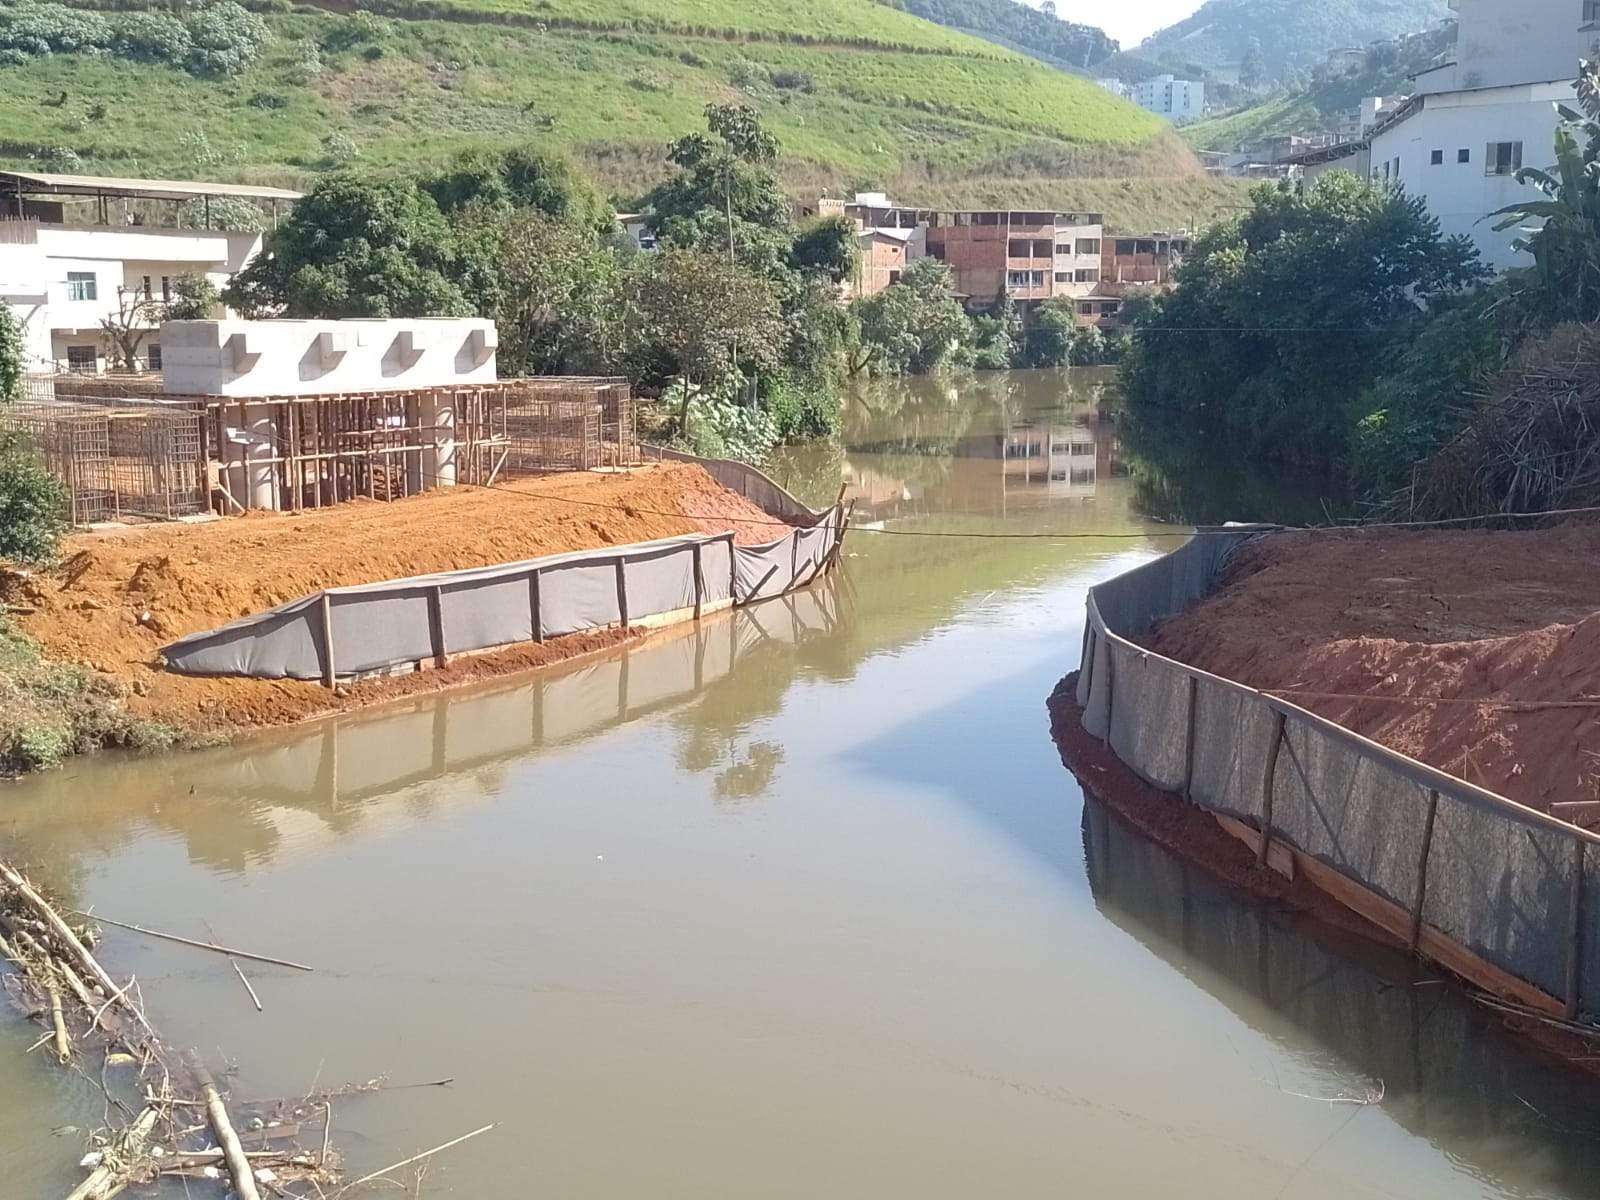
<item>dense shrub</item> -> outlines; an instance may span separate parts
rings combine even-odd
[[[235,74],[251,64],[272,35],[263,19],[230,0],[219,0],[182,9],[180,13],[134,11],[103,14],[55,3],[26,0],[19,4],[0,6],[0,65],[19,65],[50,54],[111,55],[129,60],[170,64],[201,75]]]
[[[22,333],[19,321],[10,307],[0,302],[0,403],[10,402],[20,397],[24,365]]]
[[[66,526],[68,495],[64,484],[47,470],[44,464],[31,447],[11,435],[0,442],[0,557],[23,563],[47,562],[54,558],[60,537]]]

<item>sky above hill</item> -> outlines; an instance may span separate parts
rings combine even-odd
[[[1200,7],[1202,0],[1122,0],[1118,4],[1108,5],[1101,0],[1056,0],[1057,14],[1063,19],[1099,27],[1118,40],[1124,49],[1130,49],[1152,33],[1191,15]],[[1044,0],[1027,0],[1035,7],[1040,7]]]

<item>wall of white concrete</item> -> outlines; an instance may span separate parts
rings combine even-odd
[[[491,320],[472,318],[321,321],[255,321],[237,320],[165,322],[159,334],[163,360],[164,389],[168,394],[258,397],[459,386],[496,381],[496,330]]]
[[[1522,166],[1546,168],[1553,160],[1553,137],[1558,118],[1554,103],[1575,103],[1570,84],[1555,83],[1478,91],[1462,91],[1426,96],[1422,110],[1372,137],[1370,167],[1375,180],[1397,179],[1409,194],[1423,197],[1446,234],[1465,234],[1473,240],[1487,264],[1497,270],[1528,264],[1527,256],[1511,249],[1517,230],[1495,231],[1487,215],[1508,205],[1537,197],[1536,188],[1518,183],[1512,175],[1486,175],[1486,146],[1492,142],[1522,142]],[[1430,159],[1434,150],[1442,150],[1443,163],[1434,166]],[[1457,162],[1460,149],[1468,150],[1470,162]],[[1394,159],[1399,158],[1398,177],[1394,170]]]
[[[1584,0],[1460,0],[1453,88],[1472,89],[1576,78],[1580,59],[1591,54],[1598,32],[1584,23]]]

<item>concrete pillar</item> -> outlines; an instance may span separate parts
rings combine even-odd
[[[277,508],[279,499],[275,479],[275,469],[270,460],[277,457],[277,429],[272,405],[246,405],[245,410],[245,472],[248,495],[247,508],[272,510]]]
[[[423,403],[421,410],[423,427],[431,432],[423,439],[428,448],[424,454],[425,488],[455,486],[457,475],[456,413],[454,406],[454,393],[429,392]]]

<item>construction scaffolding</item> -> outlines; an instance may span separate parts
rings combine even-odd
[[[30,376],[25,399],[0,415],[3,426],[38,446],[50,470],[69,486],[74,525],[133,517],[168,519],[208,511],[229,515],[253,509],[300,511],[358,499],[393,500],[456,484],[488,486],[513,475],[629,466],[640,462],[636,407],[625,379],[558,377],[510,380],[472,386],[334,394],[245,397],[159,395],[159,377],[66,376]]]

